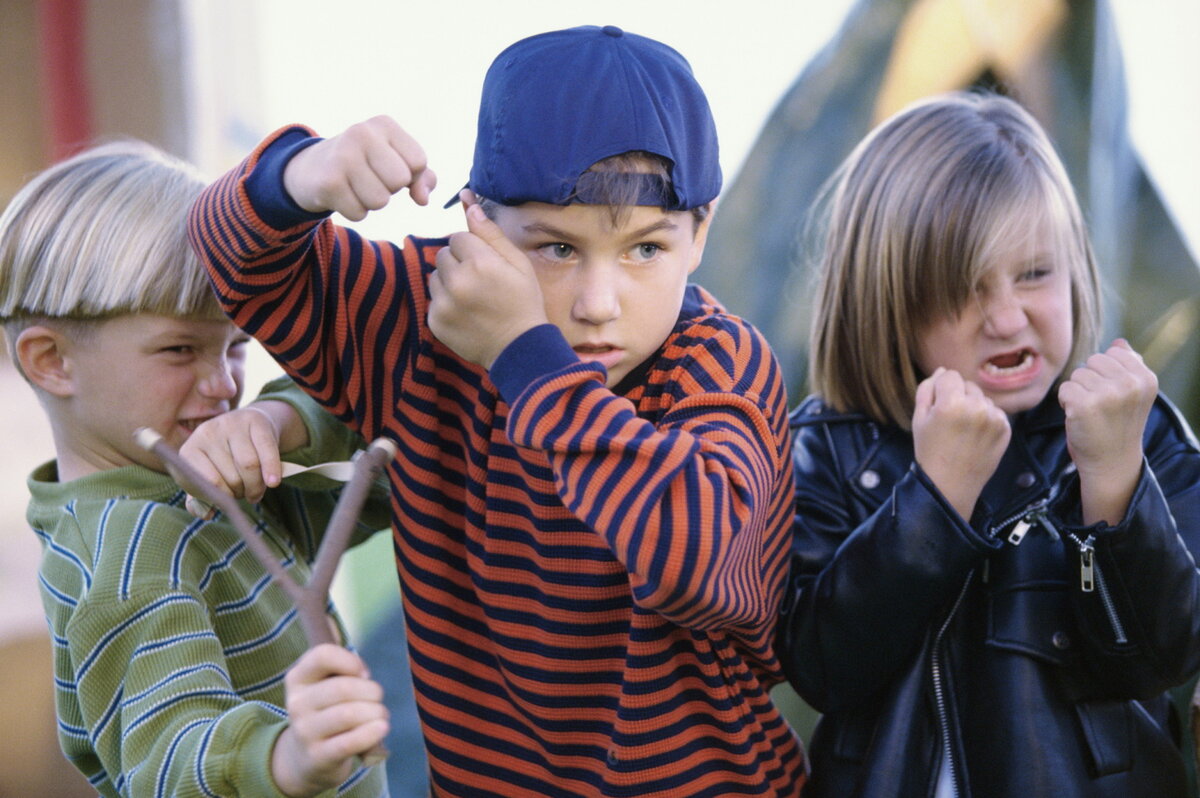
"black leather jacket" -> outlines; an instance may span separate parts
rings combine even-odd
[[[801,696],[823,714],[809,748],[812,771],[805,798],[922,798],[932,795],[943,758],[949,755],[958,797],[1065,798],[1092,796],[1173,798],[1187,794],[1177,719],[1164,692],[1186,681],[1200,665],[1200,580],[1193,557],[1200,549],[1200,450],[1186,422],[1163,397],[1155,402],[1145,434],[1146,464],[1125,518],[1116,527],[1080,525],[1078,479],[1066,448],[1062,413],[1053,394],[1037,408],[1014,417],[1012,441],[968,525],[955,513],[913,460],[911,433],[833,411],[811,397],[793,412],[797,503],[792,573],[777,646],[789,678]]]

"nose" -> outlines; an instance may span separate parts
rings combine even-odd
[[[985,331],[993,337],[1002,339],[1013,337],[1028,325],[1028,317],[1022,299],[1010,288],[1002,290],[993,292],[981,300],[984,319]]]
[[[206,361],[196,387],[198,391],[204,398],[220,400],[231,400],[237,397],[239,389],[236,377],[236,368],[229,358],[222,356],[213,361]]]
[[[619,318],[621,311],[619,283],[620,277],[620,270],[615,264],[607,263],[587,262],[579,265],[572,308],[572,315],[575,320],[596,325],[607,323]]]

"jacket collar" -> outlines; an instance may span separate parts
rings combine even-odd
[[[1065,415],[1058,400],[1056,384],[1036,407],[1017,414],[1011,418],[1011,423],[1014,429],[1020,429],[1028,433],[1045,431],[1063,427],[1065,423]]]

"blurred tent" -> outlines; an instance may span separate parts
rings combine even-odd
[[[1195,424],[1200,418],[1200,271],[1133,148],[1128,131],[1124,69],[1111,8],[1100,0],[858,0],[832,41],[809,63],[769,117],[744,166],[722,198],[698,278],[737,313],[754,322],[770,339],[787,373],[793,405],[806,393],[806,358],[812,289],[803,233],[810,205],[822,184],[857,142],[878,122],[913,99],[948,90],[983,85],[1021,101],[1046,128],[1059,149],[1083,206],[1106,286],[1105,336],[1126,335],[1159,375],[1161,385]]]

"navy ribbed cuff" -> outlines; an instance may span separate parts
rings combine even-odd
[[[579,363],[579,358],[567,343],[560,330],[554,324],[546,323],[532,328],[516,338],[501,352],[490,368],[489,375],[504,400],[511,405],[527,387],[539,378]]]
[[[251,205],[261,220],[275,230],[286,230],[300,223],[322,220],[329,213],[311,213],[299,206],[284,188],[283,173],[288,163],[298,152],[324,139],[310,135],[303,128],[295,128],[282,134],[264,150],[245,182],[245,186]]]

